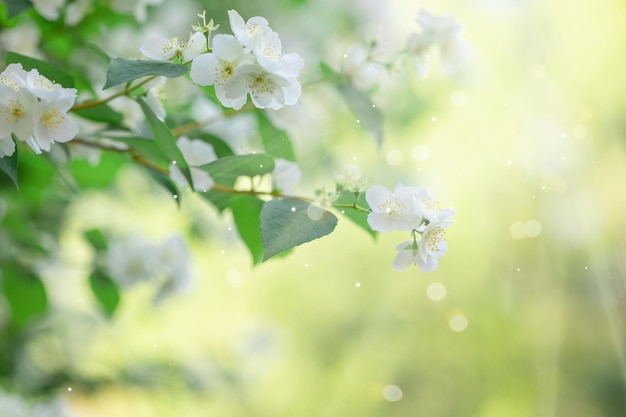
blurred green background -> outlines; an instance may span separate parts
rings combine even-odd
[[[454,205],[456,222],[447,231],[449,250],[436,272],[424,274],[415,267],[401,273],[391,270],[395,244],[408,238],[400,232],[380,235],[376,241],[342,217],[334,234],[297,248],[290,255],[254,267],[227,214],[220,217],[194,195],[186,192],[181,210],[138,169],[122,168],[110,188],[81,192],[58,214],[59,243],[40,271],[53,309],[50,317],[32,327],[10,384],[28,394],[48,388],[62,396],[77,417],[311,416],[548,417],[620,417],[626,415],[626,142],[625,97],[626,4],[619,0],[581,1],[497,0],[406,2],[301,0],[256,2],[224,1],[201,4],[169,1],[151,10],[147,25],[179,26],[181,35],[203,7],[228,30],[226,10],[235,7],[243,17],[263,15],[281,36],[284,48],[302,54],[308,64],[301,77],[303,85],[317,77],[317,62],[323,60],[338,68],[343,52],[354,43],[377,37],[382,51],[403,48],[406,37],[418,29],[414,20],[419,9],[453,13],[465,27],[464,36],[473,49],[463,70],[452,78],[445,75],[434,58],[431,73],[424,79],[402,74],[392,75],[372,97],[385,115],[385,142],[379,151],[337,98],[315,83],[304,89],[301,106],[280,113],[294,140],[304,175],[296,194],[312,195],[314,188],[332,185],[334,174],[345,164],[357,164],[372,182],[392,188],[397,182],[426,188],[444,205]],[[194,289],[153,306],[148,289],[140,287],[124,294],[118,310],[110,322],[99,315],[86,278],[93,255],[81,235],[92,226],[134,231],[157,241],[178,230],[186,234],[193,252]],[[21,214],[25,225],[55,208],[50,205]],[[55,191],[33,180],[21,196]],[[93,38],[98,43],[115,36],[114,30]],[[106,48],[123,50],[124,45],[108,43]],[[5,194],[9,210],[16,196]]]

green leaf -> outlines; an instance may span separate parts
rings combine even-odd
[[[221,158],[214,161],[199,168],[204,170],[210,174],[217,183],[221,183],[220,180],[228,180],[235,179],[240,176],[245,176],[252,177],[269,173],[273,171],[275,165],[274,160],[271,156],[263,154],[246,154],[244,155],[238,155]]]
[[[168,175],[160,171],[149,168],[148,169],[153,178],[170,193],[176,202],[179,207],[181,203],[181,195],[177,185]]]
[[[169,166],[170,160],[162,153],[155,140],[151,138],[131,137],[112,136],[108,139],[126,144],[127,145],[132,148],[132,153],[148,160],[165,168]]]
[[[231,203],[231,208],[234,220],[240,236],[248,248],[252,256],[254,265],[263,261],[263,243],[261,238],[260,225],[260,215],[264,202],[255,196],[245,195],[233,195]]]
[[[62,70],[48,63],[41,60],[18,54],[14,52],[7,51],[6,54],[5,61],[6,65],[13,63],[17,63],[21,64],[24,70],[28,71],[34,68],[38,70],[39,74],[67,88],[73,88],[75,84],[73,77]]]
[[[337,218],[331,213],[307,202],[293,199],[278,199],[265,203],[261,212],[261,233],[264,250],[263,262],[279,253],[299,245],[324,236],[332,232],[337,224]]]
[[[106,238],[102,232],[98,229],[91,229],[84,232],[84,237],[96,251],[102,251],[100,252],[106,251],[108,247],[108,243]]]
[[[209,134],[194,134],[194,138],[200,139],[207,143],[211,144],[218,158],[222,158],[228,156],[232,156],[235,154],[230,147],[226,142],[219,138]]]
[[[126,158],[119,154],[113,153],[102,153],[96,166],[91,165],[87,160],[81,159],[71,159],[69,166],[69,170],[73,177],[81,188],[102,188],[110,186],[114,181],[119,170],[126,162]]]
[[[253,177],[259,175],[263,175],[270,172],[274,169],[274,158],[264,154],[247,154],[224,157],[198,168],[207,172],[214,180],[217,185],[232,188],[239,176],[244,176]],[[202,196],[212,202],[220,212],[230,207],[232,194],[214,190],[205,193],[201,193]]]
[[[120,294],[117,286],[109,276],[99,270],[96,270],[90,275],[89,280],[90,286],[95,297],[105,313],[108,317],[112,317],[120,301]]]
[[[18,149],[16,143],[15,150],[13,155],[0,158],[0,170],[9,176],[19,191],[18,174]],[[15,142],[14,138],[11,139]]]
[[[276,158],[282,158],[291,161],[295,161],[295,154],[288,133],[274,126],[268,118],[265,112],[261,110],[257,110],[256,112],[259,125],[259,130],[264,148],[266,153]]]
[[[357,89],[350,83],[343,81],[338,81],[335,86],[350,109],[357,118],[360,124],[365,127],[374,140],[377,146],[380,148],[383,140],[383,115],[371,100],[367,94]]]
[[[367,221],[368,213],[351,207],[341,207],[337,208],[340,212],[368,233],[374,238],[376,238],[378,233],[376,231],[372,230]],[[343,190],[333,204],[352,205],[355,203],[355,193]],[[364,193],[360,193],[358,197],[357,205],[362,208],[369,209]]]
[[[8,13],[8,17],[10,18],[14,17],[31,8],[33,6],[29,0],[6,0],[7,9]]]
[[[168,161],[174,161],[185,177],[190,185],[193,184],[188,165],[184,158],[182,153],[176,144],[176,140],[167,125],[158,118],[142,97],[138,97],[137,101],[138,101],[147,119],[149,125],[152,131],[158,148]]]
[[[39,278],[30,271],[18,265],[17,263],[12,262],[2,268],[1,282],[4,294],[10,309],[11,324],[18,329],[24,327],[31,321],[44,314],[47,308],[47,297],[44,285]]]
[[[113,86],[151,75],[163,76],[171,78],[179,77],[186,74],[188,70],[187,66],[170,62],[164,61],[134,60],[130,60],[123,58],[114,58],[109,64],[107,71],[105,84],[103,89],[107,89]]]
[[[74,113],[86,119],[98,122],[102,122],[107,123],[111,125],[116,125],[120,124],[123,120],[123,115],[115,111],[107,105],[100,105],[100,106],[88,108],[83,109],[74,111]]]

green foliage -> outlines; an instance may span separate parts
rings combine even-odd
[[[31,8],[32,6],[30,0],[5,0],[8,13],[8,17],[10,18],[14,17]]]
[[[18,54],[18,53],[8,51],[6,54],[5,61],[6,65],[13,63],[17,63],[21,64],[24,70],[28,71],[32,69],[37,69],[40,74],[53,81],[67,88],[73,88],[75,83],[73,77],[62,70],[44,61],[34,58]]]
[[[120,295],[118,287],[110,277],[102,271],[97,269],[89,276],[89,283],[95,297],[106,316],[112,317],[120,301]]]
[[[240,236],[248,248],[251,254],[253,260],[253,264],[257,264],[263,261],[263,243],[261,238],[260,225],[260,218],[261,212],[264,202],[255,196],[243,195],[234,195],[231,201],[231,208],[234,220]]]
[[[103,153],[100,157],[99,162],[94,166],[90,164],[87,160],[81,159],[72,159],[69,164],[69,170],[78,185],[82,188],[102,188],[110,186],[113,182],[119,169],[123,166],[127,158],[115,153]]]
[[[119,125],[123,120],[123,115],[115,111],[107,105],[100,105],[100,106],[81,109],[74,112],[79,116],[93,121],[107,123],[114,126]]]
[[[47,306],[47,295],[43,284],[40,279],[27,268],[14,261],[8,262],[2,266],[1,284],[4,295],[9,305],[11,321],[11,326],[15,329],[21,329],[35,319],[42,316],[46,312]]]
[[[151,168],[147,168],[153,179],[170,193],[178,206],[180,206],[182,199],[180,192],[177,185],[169,176],[162,172]]]
[[[138,101],[147,119],[148,124],[154,136],[154,139],[158,148],[166,159],[176,164],[190,184],[193,184],[188,165],[184,158],[183,154],[177,146],[176,141],[170,129],[160,120],[158,118],[142,97],[138,97],[137,101]]]
[[[261,214],[261,233],[264,250],[263,262],[280,253],[299,245],[324,236],[332,232],[337,224],[337,218],[329,212],[302,200],[288,199],[279,199],[269,201],[264,204]]]
[[[13,182],[19,191],[18,174],[18,154],[17,143],[16,145],[15,152],[10,156],[6,156],[0,159],[0,170],[6,174]],[[14,138],[12,139],[16,142]]]
[[[249,154],[245,155],[237,155],[221,158],[199,168],[209,173],[217,185],[231,189],[235,184],[237,178],[241,176],[252,177],[269,173],[274,169],[274,159],[270,156],[262,154]],[[231,206],[231,194],[220,190],[212,190],[205,193],[201,193],[203,197],[208,198],[220,212]]]
[[[105,89],[140,78],[151,76],[163,76],[173,78],[182,76],[187,73],[188,68],[184,65],[163,61],[135,60],[130,60],[123,58],[112,59],[107,70],[106,81],[103,88]]]
[[[286,131],[279,129],[272,124],[265,112],[261,110],[257,110],[256,113],[259,125],[259,129],[263,144],[266,153],[275,157],[276,158],[282,158],[290,161],[294,161],[296,160],[294,151],[289,137]]]
[[[85,231],[83,235],[89,244],[98,252],[105,252],[108,248],[108,243],[106,238],[102,232],[98,229],[91,229],[86,231]]]
[[[322,75],[331,81],[336,89],[340,94],[344,101],[362,126],[366,129],[376,144],[379,149],[382,146],[383,138],[383,117],[382,113],[366,93],[356,88],[340,74],[333,71],[328,65],[321,63],[320,66]]]
[[[375,239],[378,233],[376,231],[372,230],[367,221],[368,213],[361,209],[370,209],[363,193],[356,194],[353,192],[345,191],[340,192],[338,198],[333,204],[342,206],[338,210],[344,215],[357,225],[368,233]]]

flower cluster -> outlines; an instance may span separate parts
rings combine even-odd
[[[282,45],[278,34],[271,29],[266,19],[257,16],[250,18],[246,23],[235,10],[230,10],[228,14],[233,35],[219,34],[212,38],[211,52],[199,55],[193,59],[190,74],[192,80],[201,85],[213,85],[218,99],[225,107],[240,109],[246,102],[249,94],[254,105],[258,108],[278,109],[286,105],[294,105],[301,95],[301,86],[297,78],[305,63],[297,53],[282,53]]]
[[[44,151],[49,151],[52,143],[59,142],[66,142],[74,138],[79,130],[77,125],[67,114],[75,102],[77,90],[72,88],[65,88],[43,76],[35,69],[26,72],[20,64],[10,64],[0,75],[0,157],[9,156],[15,152],[15,145],[11,137],[12,135],[18,139],[25,142],[38,154]]]
[[[155,283],[159,287],[155,297],[156,303],[171,294],[188,290],[192,283],[192,278],[190,268],[190,255],[186,242],[181,235],[173,235],[159,245],[155,245],[139,235],[130,235],[129,237],[115,239],[110,242],[108,251],[105,260],[105,267],[111,278],[115,282],[122,288],[129,289],[142,282]]]
[[[409,54],[413,56],[416,73],[423,78],[428,72],[429,67],[428,62],[429,51],[434,48],[438,48],[440,58],[444,68],[447,72],[452,73],[456,68],[466,57],[469,51],[469,45],[460,37],[464,27],[457,22],[453,15],[447,14],[436,15],[423,9],[418,12],[417,21],[421,28],[421,32],[412,34],[408,39],[406,48]]]
[[[371,210],[367,219],[369,225],[373,230],[381,232],[400,231],[411,232],[412,239],[403,242],[396,246],[398,253],[392,264],[393,269],[400,271],[405,269],[414,263],[425,272],[430,272],[438,268],[438,261],[447,251],[447,244],[444,237],[444,230],[453,222],[449,218],[454,214],[454,210],[450,208],[441,209],[437,203],[426,190],[408,186],[398,185],[393,192],[380,185],[375,185],[366,190],[366,200]]]

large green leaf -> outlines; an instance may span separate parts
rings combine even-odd
[[[217,185],[229,188],[233,187],[238,177],[243,176],[252,177],[265,174],[271,172],[274,168],[274,159],[270,156],[263,154],[248,154],[246,155],[236,155],[221,158],[199,168],[209,173]],[[213,203],[218,210],[222,211],[230,207],[232,195],[226,192],[212,190],[201,194],[201,195]]]
[[[172,78],[179,77],[186,74],[188,70],[187,66],[170,62],[164,61],[136,60],[130,60],[123,58],[114,58],[109,64],[107,71],[105,84],[103,89],[107,89],[113,86],[148,76],[154,75]]]
[[[274,160],[271,156],[263,154],[247,154],[243,155],[238,155],[221,158],[199,168],[208,172],[214,178],[217,183],[224,179],[228,180],[235,179],[240,176],[253,177],[259,175],[263,175],[272,172],[274,168]]]
[[[5,61],[6,65],[13,63],[17,63],[21,64],[24,70],[28,71],[34,68],[38,70],[39,74],[67,88],[74,88],[74,78],[62,70],[46,62],[30,57],[18,54],[18,53],[8,51],[6,52]]]
[[[259,263],[263,260],[263,243],[261,238],[260,225],[260,215],[264,202],[255,196],[245,195],[233,195],[231,202],[231,208],[234,220],[240,236],[248,248],[252,256],[255,265]]]
[[[276,158],[282,158],[291,161],[295,161],[295,154],[288,133],[274,126],[268,118],[265,112],[261,110],[257,110],[256,112],[259,125],[259,130],[264,148],[266,153]]]
[[[89,284],[96,299],[106,315],[110,317],[113,315],[119,303],[120,299],[119,289],[113,280],[105,273],[99,270],[95,270],[89,277]]]
[[[90,164],[87,160],[81,159],[72,159],[69,164],[69,169],[73,177],[81,188],[102,188],[110,186],[114,181],[119,170],[128,160],[122,155],[114,153],[102,153],[96,166]]]
[[[176,140],[167,125],[158,118],[142,97],[138,97],[138,101],[145,115],[153,135],[158,148],[168,161],[171,161],[177,165],[191,186],[193,184],[187,163],[184,158],[182,153],[176,144]]]
[[[25,326],[31,321],[45,313],[47,306],[47,295],[43,284],[39,278],[30,271],[13,262],[2,267],[1,283],[4,294],[10,309],[11,324],[14,328],[19,329]]]
[[[299,245],[324,236],[332,232],[337,224],[337,218],[331,213],[307,202],[294,199],[277,199],[265,203],[261,212],[261,233],[264,250],[264,261],[284,251]]]
[[[355,193],[343,190],[340,194],[337,200],[334,201],[333,205],[342,205],[336,209],[340,211],[340,212],[347,217],[357,225],[368,233],[375,239],[377,236],[377,232],[371,229],[367,221],[368,213],[350,206],[356,202],[358,207],[365,209],[369,209],[364,193],[358,193],[358,201]]]
[[[0,170],[9,176],[19,191],[18,174],[18,149],[16,144],[14,153],[10,156],[6,156],[0,159]],[[11,139],[15,142],[14,138]]]
[[[131,137],[111,136],[110,139],[128,145],[132,150],[133,155],[139,156],[165,168],[169,166],[170,161],[163,153],[158,146],[155,140],[151,138]]]

